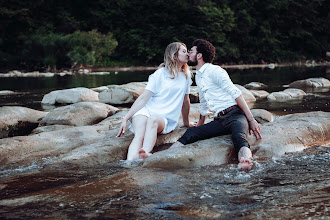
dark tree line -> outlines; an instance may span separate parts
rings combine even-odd
[[[182,41],[189,46],[195,38],[203,38],[212,42],[217,50],[216,63],[258,63],[262,61],[269,62],[281,62],[305,59],[322,59],[329,50],[330,16],[329,17],[330,5],[329,0],[208,0],[146,0],[142,1],[132,0],[35,0],[31,1],[13,0],[1,0],[0,5],[0,69],[20,68],[24,69],[69,68],[81,65],[106,66],[152,65],[159,64],[162,60],[164,50],[167,44],[174,41]]]

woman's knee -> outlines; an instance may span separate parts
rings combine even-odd
[[[160,118],[156,116],[150,116],[147,121],[147,125],[148,127],[157,128],[159,126]]]

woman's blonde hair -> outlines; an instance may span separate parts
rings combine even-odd
[[[164,63],[160,64],[159,68],[160,67],[165,67],[173,77],[172,79],[174,79],[179,72],[183,72],[185,75],[187,79],[188,77],[189,66],[185,63],[182,67],[183,68],[179,69],[178,64],[179,60],[178,59],[178,54],[181,45],[185,47],[187,49],[186,45],[184,43],[178,42],[173,42],[166,47],[164,55]]]

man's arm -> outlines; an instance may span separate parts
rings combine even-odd
[[[255,134],[256,139],[262,139],[261,132],[259,125],[255,119],[254,118],[245,100],[242,95],[239,95],[235,100],[240,108],[242,109],[245,114],[247,119],[249,123],[250,135],[252,129],[254,136]]]

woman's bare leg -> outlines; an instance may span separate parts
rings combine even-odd
[[[142,159],[144,159],[148,157],[154,146],[156,142],[157,137],[157,133],[162,132],[165,126],[165,122],[163,118],[156,116],[152,116],[148,118],[147,124],[144,137],[143,144],[142,148],[139,151],[139,157]]]
[[[148,117],[141,115],[137,115],[132,118],[132,124],[134,131],[134,137],[129,147],[127,156],[127,160],[131,160],[138,159],[139,157],[139,151],[142,147],[147,123]]]

